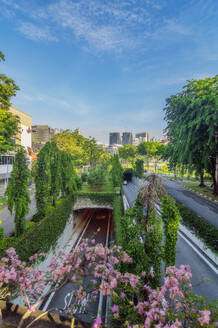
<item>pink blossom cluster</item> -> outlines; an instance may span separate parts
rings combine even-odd
[[[50,282],[51,288],[51,292],[56,290],[57,282],[65,284],[71,281],[80,282],[82,277],[92,272],[93,276],[93,297],[96,298],[99,291],[104,295],[113,295],[120,283],[124,288],[121,293],[119,293],[120,304],[113,304],[111,311],[115,320],[120,320],[122,308],[121,304],[131,304],[132,311],[136,314],[137,322],[129,322],[127,327],[131,328],[135,326],[147,328],[153,327],[162,328],[176,328],[185,326],[192,327],[192,323],[204,326],[210,324],[211,313],[207,308],[199,307],[191,298],[191,270],[189,265],[182,265],[178,268],[172,266],[167,268],[163,285],[157,289],[153,289],[148,285],[144,285],[145,272],[138,276],[127,272],[123,274],[117,270],[117,264],[131,262],[131,258],[124,252],[120,246],[116,246],[110,249],[105,247],[101,244],[94,244],[93,239],[90,246],[86,238],[77,248],[68,253],[62,251],[59,256],[54,256],[46,273],[36,269],[34,265],[39,258],[46,254],[35,254],[30,259],[30,264],[21,261],[13,248],[6,250],[7,257],[3,257],[0,262],[0,288],[8,288],[7,296],[14,297],[19,295],[27,297],[27,304],[31,312],[36,310],[36,303],[39,299],[43,299],[42,294],[46,285]],[[75,293],[77,301],[82,301],[87,295],[86,291],[81,285]],[[138,297],[134,304],[125,287],[131,288],[133,292],[134,297]],[[97,328],[101,327],[101,318],[96,318],[93,324],[93,328]],[[140,289],[144,293],[139,293]]]

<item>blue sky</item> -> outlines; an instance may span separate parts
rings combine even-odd
[[[163,108],[167,97],[180,91],[188,78],[203,78],[217,74],[218,68],[218,1],[214,0],[72,0],[0,0],[0,50],[6,55],[6,62],[0,65],[0,71],[12,77],[22,89],[12,101],[15,106],[32,115],[34,124],[48,124],[53,127],[68,128],[74,129],[79,127],[85,136],[94,136],[97,140],[107,142],[109,131],[130,131],[134,132],[149,131],[152,136],[162,136],[162,131],[165,125],[163,118]]]

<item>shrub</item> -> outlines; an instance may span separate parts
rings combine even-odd
[[[27,261],[34,253],[39,252],[48,252],[51,247],[54,246],[56,241],[63,231],[65,227],[67,221],[72,211],[73,199],[72,195],[61,200],[54,210],[47,216],[39,222],[30,228],[18,238],[5,238],[0,244],[0,255],[4,256],[5,250],[10,247],[14,247],[20,256],[22,260]]]
[[[218,229],[217,229],[212,225],[203,219],[199,217],[189,209],[180,203],[180,202],[176,201],[177,206],[179,209],[182,220],[184,224],[190,228],[195,230],[196,234],[205,242],[207,246],[211,248],[213,251],[218,252]]]

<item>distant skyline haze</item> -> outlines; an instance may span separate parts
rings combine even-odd
[[[186,80],[203,78],[217,74],[218,62],[218,0],[110,0],[30,0],[0,0],[0,49],[5,55],[6,61],[0,64],[0,72],[14,79],[21,89],[12,100],[12,105],[33,116],[33,124],[47,124],[54,128],[73,129],[80,128],[84,136],[93,136],[99,141],[108,143],[110,132],[120,132],[129,131],[134,133],[148,131],[151,136],[161,137],[165,126],[163,110],[166,98],[180,91]]]

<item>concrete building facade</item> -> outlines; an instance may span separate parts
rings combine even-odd
[[[51,141],[54,135],[55,130],[47,125],[33,125],[32,128],[32,147],[34,152],[37,153],[39,152],[42,147],[47,143],[45,142]]]
[[[122,145],[133,144],[133,133],[131,132],[123,132],[122,137]]]
[[[135,138],[139,139],[140,141],[141,143],[142,141],[142,140],[147,142],[148,141],[150,140],[149,133],[147,132],[142,132],[140,133],[136,133]]]
[[[120,132],[111,132],[109,135],[109,145],[120,144],[121,144],[121,137]]]
[[[16,145],[19,145],[23,146],[26,151],[29,166],[31,166],[31,160],[29,155],[28,155],[31,150],[32,146],[32,133],[31,129],[32,125],[32,116],[29,115],[16,108],[11,106],[9,109],[10,112],[19,119],[19,132],[14,137],[14,141]],[[13,164],[14,160],[15,152],[11,152],[7,154],[1,154],[0,157],[0,196],[3,196],[5,190],[7,186],[10,176],[10,174],[13,168]]]

